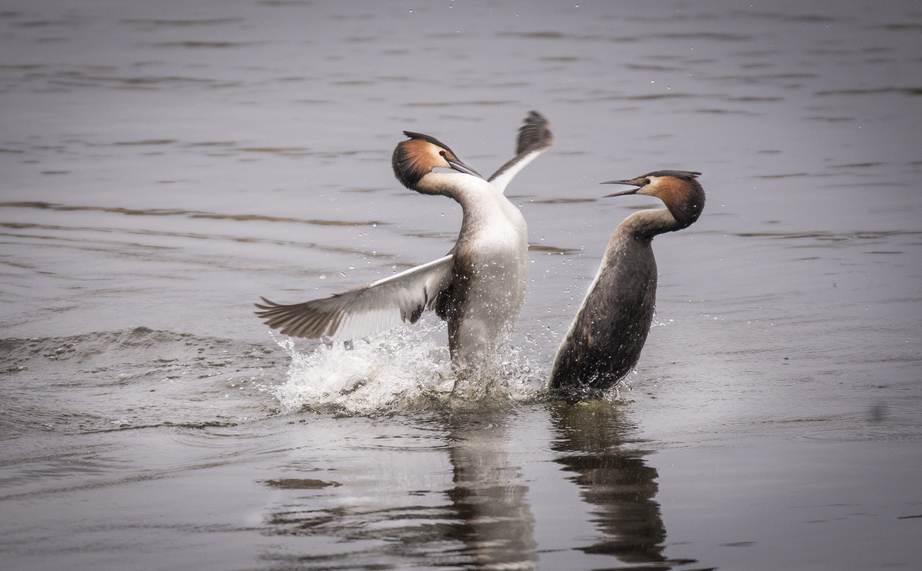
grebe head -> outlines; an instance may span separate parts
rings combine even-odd
[[[482,178],[476,171],[462,162],[447,145],[430,136],[418,133],[403,131],[409,139],[398,144],[395,149],[392,158],[392,166],[396,177],[406,187],[414,190],[421,179],[435,168],[449,168]]]
[[[601,184],[622,184],[637,187],[632,189],[604,196],[609,197],[636,194],[652,196],[662,200],[665,205],[673,216],[683,227],[687,227],[697,220],[703,209],[705,198],[704,190],[695,178],[702,173],[691,171],[665,170],[651,172],[633,179],[606,181]]]

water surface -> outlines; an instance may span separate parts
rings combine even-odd
[[[922,6],[917,2],[684,2],[644,3],[208,1],[139,3],[12,1],[0,10],[0,499],[0,552],[9,569],[380,569],[384,568],[693,569],[911,569],[921,557],[922,495],[916,477],[922,467],[922,225]],[[434,319],[357,344],[353,350],[274,337],[251,313],[259,295],[291,303],[349,289],[444,255],[457,235],[461,210],[449,200],[408,192],[392,176],[389,156],[405,129],[437,136],[480,172],[489,173],[512,156],[516,130],[531,108],[550,119],[556,145],[519,175],[506,190],[530,223],[531,281],[499,401],[452,403],[444,327]],[[540,394],[556,348],[589,285],[611,232],[631,211],[660,206],[643,196],[606,199],[598,183],[666,168],[701,171],[708,205],[696,225],[654,241],[660,273],[656,319],[637,370],[604,401],[570,405],[544,401]]]

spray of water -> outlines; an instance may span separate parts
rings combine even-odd
[[[449,353],[444,341],[445,324],[425,322],[411,328],[400,327],[355,343],[350,346],[342,343],[321,344],[303,352],[297,350],[290,338],[277,342],[292,357],[286,381],[272,389],[284,414],[302,409],[353,414],[380,414],[435,403],[464,406],[487,400],[523,401],[537,398],[545,377],[543,372],[536,368],[516,349],[509,350],[499,369],[486,382],[460,382],[452,370]]]

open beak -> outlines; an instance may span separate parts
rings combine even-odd
[[[479,178],[484,178],[480,174],[470,167],[461,161],[457,159],[451,159],[445,158],[451,167],[453,169],[463,173],[468,174],[475,176]]]
[[[634,180],[613,180],[600,183],[603,184],[617,184],[630,185],[636,187],[636,188],[631,189],[603,196],[604,197],[611,197],[625,195],[635,194],[644,185]]]

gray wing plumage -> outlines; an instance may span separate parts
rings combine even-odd
[[[539,113],[535,111],[530,111],[522,127],[520,127],[517,141],[516,156],[502,166],[488,179],[500,192],[504,192],[509,183],[515,175],[553,144],[553,135],[550,130],[548,121]]]
[[[359,338],[383,331],[404,322],[415,323],[424,309],[430,309],[441,291],[447,287],[451,280],[453,261],[452,254],[401,273],[346,292],[302,303],[286,305],[278,304],[262,298],[265,305],[255,304],[261,311],[256,312],[272,329],[279,329],[280,333],[294,337],[313,338],[328,337],[335,340],[346,340]]]

